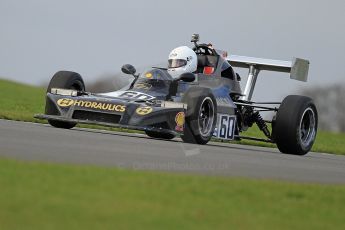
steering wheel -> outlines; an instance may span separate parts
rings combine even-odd
[[[211,48],[210,48],[208,44],[197,44],[193,49],[197,55],[215,55],[214,50]]]

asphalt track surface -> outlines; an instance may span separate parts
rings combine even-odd
[[[182,143],[179,138],[169,141],[149,138],[144,135],[75,128],[68,130],[54,128],[48,125],[0,120],[0,156],[24,160],[50,162],[57,162],[73,164],[82,164],[106,166],[113,166],[141,170],[171,171],[196,174],[243,177],[318,183],[345,183],[345,156],[340,156],[321,153],[310,153],[304,156],[297,156],[282,154],[276,149],[213,142],[203,146]]]

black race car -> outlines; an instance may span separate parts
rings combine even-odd
[[[205,144],[212,138],[231,140],[248,139],[276,143],[280,151],[284,153],[302,155],[310,151],[315,139],[317,130],[317,111],[312,99],[302,96],[292,95],[288,96],[281,102],[253,102],[251,99],[259,71],[266,70],[270,71],[289,72],[292,79],[307,81],[309,61],[296,58],[291,61],[280,61],[239,56],[227,56],[226,52],[214,49],[208,44],[198,44],[198,35],[193,35],[194,48],[198,61],[198,67],[196,73],[185,73],[175,79],[171,77],[166,68],[151,68],[137,75],[135,68],[129,64],[122,66],[122,71],[134,77],[133,82],[121,90],[107,93],[94,93],[86,92],[83,79],[78,73],[66,71],[57,72],[51,80],[47,89],[45,114],[34,117],[46,120],[54,127],[70,129],[78,123],[84,123],[143,130],[149,137],[171,139],[179,135],[184,142],[200,144]],[[264,139],[239,135],[251,127],[255,122],[267,138]],[[249,73],[247,83],[243,93],[240,86],[241,77],[234,71],[232,67],[249,68]],[[275,115],[271,121],[265,121],[260,113],[272,110]],[[204,70],[212,67],[212,73]]]

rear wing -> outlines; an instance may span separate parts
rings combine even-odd
[[[243,95],[242,100],[250,101],[251,100],[257,78],[259,72],[263,70],[270,71],[290,73],[290,78],[292,79],[306,82],[308,77],[309,66],[309,62],[310,61],[294,57],[292,61],[285,61],[266,59],[249,57],[233,55],[231,55],[225,59],[234,67],[245,68],[249,69],[248,79],[246,85]]]
[[[310,61],[294,57],[292,61],[284,61],[268,59],[257,58],[241,56],[234,55],[230,55],[227,60],[233,67],[248,68],[251,66],[253,66],[260,71],[262,70],[279,72],[283,72],[290,73],[290,78],[293,79],[306,82],[308,77],[309,66],[309,62]]]

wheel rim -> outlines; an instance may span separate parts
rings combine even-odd
[[[214,119],[214,106],[213,102],[211,98],[208,97],[204,99],[199,110],[199,120],[198,118],[199,131],[202,136],[207,136],[211,133],[213,125]]]
[[[299,128],[300,139],[301,143],[305,146],[308,146],[314,141],[316,133],[316,122],[315,113],[312,108],[308,107],[304,112],[302,116]]]

